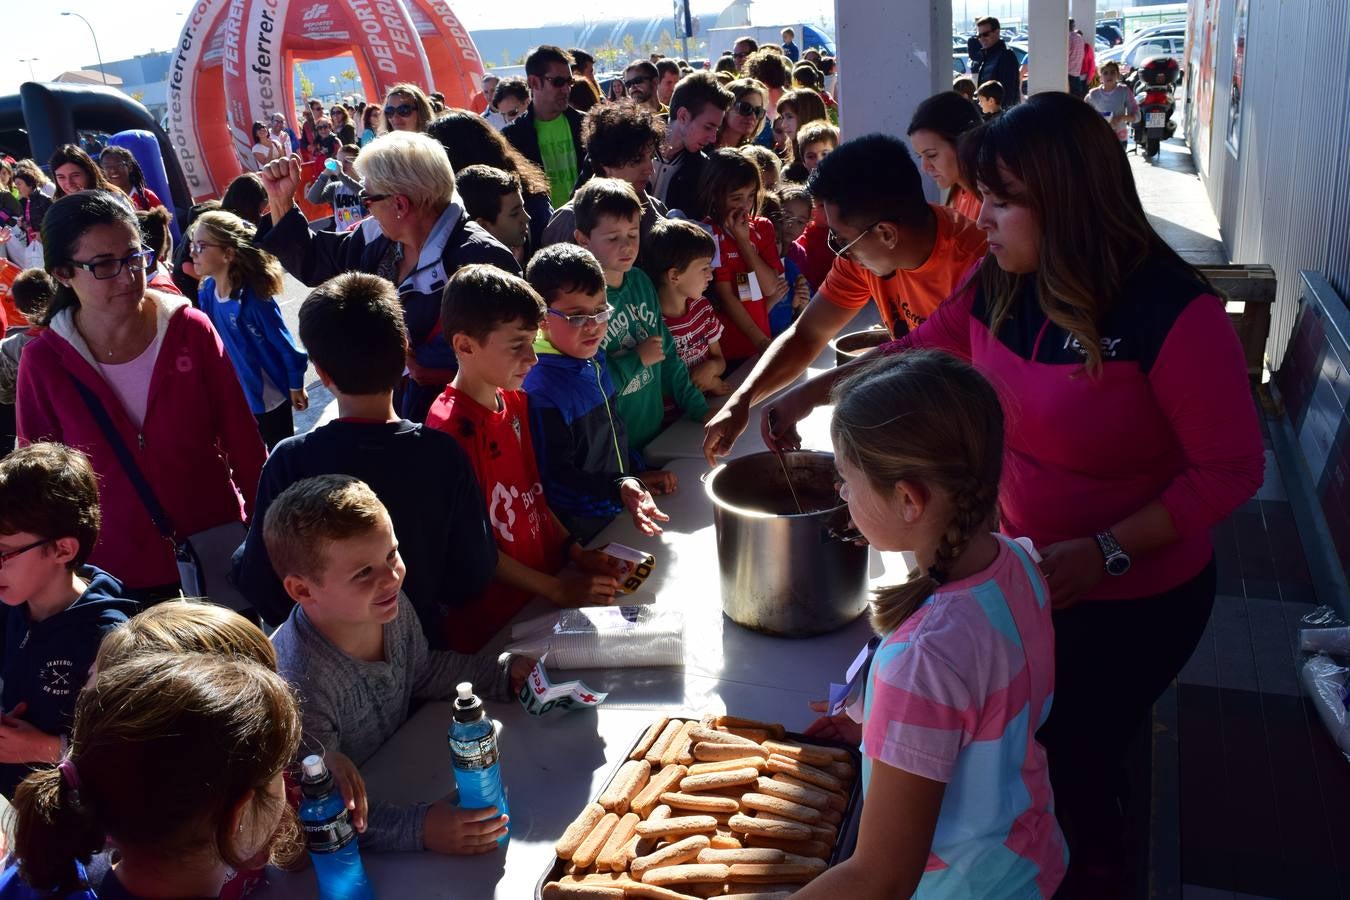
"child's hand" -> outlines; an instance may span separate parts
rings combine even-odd
[[[662,530],[657,522],[669,521],[669,517],[660,511],[656,506],[650,492],[635,477],[623,480],[621,487],[621,501],[632,517],[635,525],[644,535],[653,536],[661,534]]]
[[[47,734],[20,717],[26,713],[27,703],[21,701],[8,713],[0,715],[0,763],[16,764],[23,763],[56,763],[61,754],[60,736]]]
[[[325,754],[325,763],[351,815],[352,826],[359,832],[365,832],[367,825],[368,801],[363,779],[353,761],[343,753],[328,750]]]
[[[556,589],[549,598],[555,605],[565,608],[574,608],[586,606],[603,606],[611,604],[617,591],[618,582],[616,578],[607,574],[580,573],[558,576]]]
[[[713,376],[710,386],[704,392],[717,396],[726,396],[732,393],[733,388],[719,376]]]
[[[665,356],[660,335],[652,335],[637,346],[637,353],[644,366],[651,366],[664,360]]]
[[[424,824],[424,846],[429,851],[451,855],[470,855],[490,852],[497,848],[496,840],[506,833],[507,817],[499,815],[496,807],[472,810],[461,808],[440,800],[428,808]]]
[[[637,476],[652,493],[658,495],[666,495],[674,493],[677,488],[678,481],[674,473],[664,470],[652,470],[647,472],[641,473]]]
[[[624,577],[628,571],[628,564],[606,553],[602,550],[592,550],[580,549],[579,544],[574,544],[570,554],[570,559],[581,571],[601,575],[608,575],[618,579]]]
[[[309,398],[306,390],[303,388],[290,390],[290,397],[293,408],[298,411],[303,411],[307,409],[309,405]]]
[[[805,737],[818,737],[831,740],[835,740],[852,745],[860,745],[862,738],[862,726],[849,717],[846,712],[833,715],[823,715],[808,726],[802,733]],[[808,704],[813,711],[824,713],[827,708],[827,701],[812,701]]]
[[[520,655],[512,655],[508,669],[509,683],[513,694],[518,694],[524,686],[529,675],[537,663],[535,659]]]
[[[810,284],[804,276],[799,276],[793,291],[793,299],[792,303],[794,311],[799,312],[809,303],[811,297]]]
[[[723,227],[738,243],[750,240],[750,224],[748,212],[744,209],[739,209],[730,212],[724,219]]]

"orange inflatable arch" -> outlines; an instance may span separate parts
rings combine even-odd
[[[251,124],[280,111],[298,134],[292,72],[296,61],[352,55],[367,99],[379,103],[393,84],[409,81],[445,95],[447,105],[482,110],[486,102],[480,91],[482,62],[474,43],[445,0],[237,0],[198,0],[186,21],[169,77],[169,132],[194,201],[219,196],[238,173],[253,170]],[[306,175],[317,175],[317,164],[309,165]]]

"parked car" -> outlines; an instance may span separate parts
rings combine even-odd
[[[1120,28],[1114,24],[1105,22],[1097,24],[1095,29],[1097,37],[1105,41],[1108,47],[1113,47],[1124,43],[1124,37]]]

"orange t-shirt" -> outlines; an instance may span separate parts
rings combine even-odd
[[[979,194],[970,192],[956,184],[952,189],[946,205],[973,221],[977,220],[982,204],[982,198]]]
[[[884,323],[893,335],[904,333],[904,329],[897,331],[897,323],[904,323],[909,330],[920,324],[954,293],[966,274],[986,254],[987,244],[985,236],[975,223],[950,207],[930,204],[936,216],[937,233],[933,249],[928,259],[915,270],[898,270],[887,278],[878,277],[848,258],[837,258],[817,294],[827,301],[844,309],[859,309],[872,299],[877,303]]]

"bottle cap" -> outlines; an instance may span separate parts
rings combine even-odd
[[[318,755],[309,755],[303,759],[302,763],[305,779],[322,779],[327,773],[326,767],[322,758]]]
[[[474,696],[473,691],[473,686],[471,682],[463,682],[458,684],[456,688],[458,696],[458,700],[467,703],[471,702]]]

